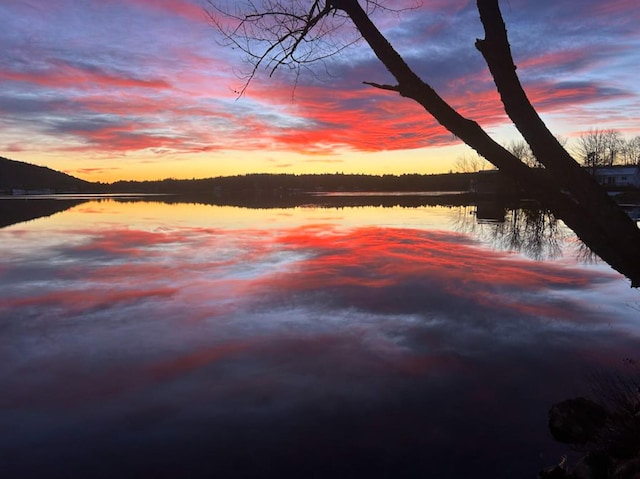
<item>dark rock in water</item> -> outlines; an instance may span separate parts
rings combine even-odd
[[[566,456],[563,457],[559,464],[554,466],[549,467],[542,470],[538,473],[538,479],[563,479],[571,477],[568,473],[566,467]]]
[[[609,415],[606,428],[601,441],[606,452],[613,458],[620,460],[626,460],[640,457],[640,414],[634,410],[636,405],[629,404],[624,407],[620,407]]]
[[[631,460],[626,461],[622,461],[617,464],[614,471],[614,477],[620,479],[636,479],[640,478],[640,458],[636,458]]]
[[[598,432],[604,425],[607,419],[607,413],[604,407],[592,401],[585,398],[580,397],[573,399],[566,400],[552,406],[549,412],[549,428],[551,433],[556,440],[563,443],[581,445],[593,440]]]
[[[621,382],[617,379],[607,383],[609,393],[608,410],[598,403],[581,397],[560,402],[552,406],[549,412],[549,430],[557,441],[573,445],[586,452],[585,456],[572,468],[567,468],[564,462],[541,471],[538,478],[597,479],[640,479],[640,394],[636,391],[638,382]]]
[[[597,453],[588,453],[578,462],[572,472],[572,477],[576,479],[606,479],[610,477],[611,461],[606,455]]]
[[[543,470],[537,475],[538,479],[562,479],[570,477],[564,468],[557,466],[553,466]]]

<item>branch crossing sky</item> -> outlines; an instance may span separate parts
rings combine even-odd
[[[0,0],[0,148],[0,156],[47,166],[93,181],[206,177],[257,172],[284,173],[433,173],[451,171],[456,157],[470,152],[414,103],[391,92],[374,89],[362,81],[388,83],[393,81],[363,43],[331,59],[314,72],[303,72],[295,87],[290,71],[258,76],[239,100],[233,91],[242,85],[241,73],[248,68],[238,51],[220,45],[201,0]],[[591,128],[614,128],[628,138],[640,134],[640,28],[640,8],[635,0],[508,0],[501,4],[519,74],[531,99],[553,132],[570,139]],[[398,14],[378,12],[374,19],[415,70],[462,113],[479,122],[502,144],[517,138],[505,116],[483,60],[473,44],[483,34],[474,1],[424,0],[420,8]]]

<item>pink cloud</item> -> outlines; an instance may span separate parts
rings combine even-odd
[[[54,308],[63,308],[70,313],[77,314],[93,310],[110,308],[152,299],[170,297],[178,291],[174,288],[162,288],[115,290],[94,287],[90,288],[62,291],[57,291],[41,294],[35,294],[26,298],[18,298],[8,299],[4,307],[10,309],[26,308],[32,306]]]
[[[138,126],[130,125],[117,125],[119,126],[106,127],[93,131],[75,131],[76,134],[84,139],[88,144],[84,146],[68,147],[62,148],[66,151],[74,151],[78,152],[87,151],[93,151],[97,148],[109,151],[118,152],[136,151],[154,148],[160,148],[181,149],[184,144],[184,140],[180,138],[145,133],[138,130]]]
[[[605,2],[593,2],[590,9],[588,10],[590,18],[593,14],[597,17],[605,17],[622,14],[626,16],[631,16],[631,18],[636,18],[640,20],[640,13],[638,12],[637,3],[635,0],[613,0]]]
[[[534,56],[525,60],[518,62],[518,66],[519,70],[526,71],[547,70],[551,68],[568,64],[578,64],[583,63],[591,59],[593,53],[583,48],[575,48],[556,51],[546,52],[541,55]]]
[[[202,22],[206,22],[208,18],[202,6],[189,0],[130,0],[126,3],[129,5],[133,5],[153,11],[158,11],[172,15],[177,16],[193,21]]]
[[[458,142],[417,103],[389,92],[381,92],[371,88],[354,90],[332,91],[330,98],[322,88],[299,86],[290,113],[306,120],[306,125],[280,129],[269,124],[263,124],[259,118],[248,119],[247,129],[258,142],[266,138],[272,141],[271,147],[311,154],[318,152],[325,154],[337,146],[344,146],[360,151],[398,150],[454,144]],[[500,125],[508,121],[498,94],[490,78],[485,78],[471,90],[467,81],[452,82],[446,99],[464,115],[486,126]],[[604,93],[597,84],[560,84],[542,81],[527,84],[526,89],[531,100],[542,112],[561,111],[568,107],[577,107],[599,101]],[[292,94],[288,85],[272,88],[256,85],[252,91],[260,100],[268,103],[281,104],[285,96]],[[551,65],[572,52],[532,59],[528,65]],[[624,97],[624,93],[606,92],[607,98]]]
[[[163,90],[171,87],[165,80],[155,79],[137,79],[121,74],[109,73],[96,69],[80,68],[61,61],[54,61],[49,69],[41,71],[20,72],[14,71],[0,70],[0,79],[19,82],[24,82],[54,88],[71,88],[81,90],[85,90],[97,88],[146,88]]]

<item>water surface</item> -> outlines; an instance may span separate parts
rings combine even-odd
[[[566,448],[553,442],[547,430],[547,410],[554,402],[585,393],[588,376],[596,370],[618,368],[626,357],[635,357],[640,343],[640,294],[607,265],[582,261],[586,257],[571,233],[556,223],[529,224],[523,213],[508,213],[505,224],[478,220],[472,208],[425,207],[417,208],[385,207],[258,209],[109,199],[84,202],[58,214],[0,229],[0,385],[0,463],[11,477],[535,477],[539,468],[556,463]]]

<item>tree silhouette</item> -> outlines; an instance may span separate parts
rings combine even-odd
[[[562,219],[592,250],[616,269],[630,278],[633,286],[640,286],[640,229],[573,158],[546,126],[530,102],[518,78],[498,0],[477,0],[477,6],[486,38],[476,40],[475,45],[487,63],[505,111],[530,148],[533,155],[545,168],[534,170],[507,149],[495,141],[473,120],[465,117],[448,104],[432,87],[415,73],[374,24],[370,16],[373,11],[386,8],[384,2],[349,0],[273,0],[233,2],[234,7],[221,0],[208,0],[210,17],[228,43],[246,54],[252,66],[242,93],[257,71],[264,67],[272,74],[281,67],[292,68],[298,74],[315,62],[321,62],[356,41],[357,37],[342,38],[335,34],[350,22],[397,82],[393,85],[363,82],[373,87],[394,93],[417,102],[442,125],[519,184],[523,189]]]
[[[603,130],[596,128],[582,134],[578,139],[576,150],[578,158],[582,160],[583,165],[593,173],[600,167],[611,166],[617,163],[617,157],[620,156],[624,147],[624,142],[619,132],[613,129]]]

